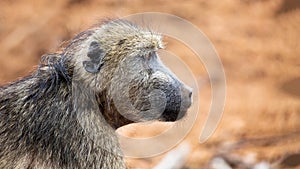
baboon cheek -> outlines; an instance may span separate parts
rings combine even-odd
[[[139,91],[132,89],[130,93],[130,99],[132,104],[137,111],[138,109],[138,117],[139,115],[141,121],[157,120],[163,113],[166,107],[167,101],[166,95],[162,90],[154,89],[149,91],[145,89],[142,89]],[[131,92],[134,91],[136,92]]]

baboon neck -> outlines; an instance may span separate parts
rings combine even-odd
[[[120,148],[114,130],[101,118],[96,100],[89,97],[91,93],[84,91],[77,92],[76,96],[73,90],[72,84],[55,72],[44,69],[37,72],[16,82],[6,86],[0,89],[0,161],[4,155],[8,150],[14,159],[19,159],[29,156],[35,162],[30,165],[38,166],[50,164],[55,164],[59,165],[51,168],[95,168],[120,169],[125,167]],[[9,168],[18,162],[13,161],[3,167],[0,162],[0,168]],[[75,97],[80,99],[74,99]]]

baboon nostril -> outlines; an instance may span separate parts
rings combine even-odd
[[[191,99],[192,95],[192,91],[189,91],[189,96]]]
[[[190,99],[192,96],[192,92],[193,94],[192,90],[193,92],[192,88],[188,87],[185,87],[185,91],[186,97],[187,95]]]
[[[190,98],[192,97],[192,92],[193,94],[192,90],[193,92],[192,88],[188,87],[189,86],[185,86],[182,88],[182,92],[184,93],[181,93],[185,96],[183,97]]]

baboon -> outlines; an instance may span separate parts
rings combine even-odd
[[[44,55],[36,70],[28,76],[0,88],[0,168],[67,169],[86,169],[90,168],[117,169],[126,168],[115,130],[120,127],[130,123],[155,120],[164,121],[175,121],[182,118],[191,104],[191,90],[186,86],[169,70],[163,64],[159,59],[157,51],[163,47],[162,36],[146,28],[140,27],[131,22],[120,19],[106,21],[80,33],[67,44],[55,53]]]

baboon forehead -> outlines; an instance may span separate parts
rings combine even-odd
[[[126,20],[116,19],[118,20],[113,20],[105,22],[105,23],[97,28],[95,32],[95,36],[93,38],[100,43],[100,46],[106,51],[111,51],[119,53],[126,53],[134,55],[146,55],[151,52],[156,51],[164,47],[163,45],[162,36],[158,33],[148,29],[140,27]]]

